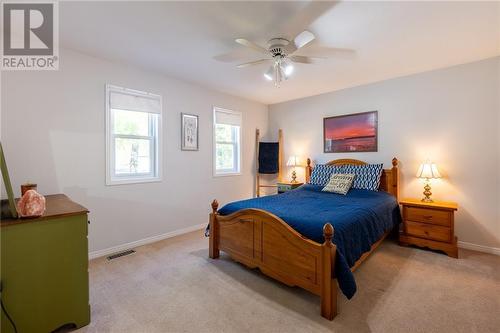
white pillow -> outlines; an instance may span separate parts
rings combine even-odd
[[[330,192],[346,195],[352,186],[353,182],[354,182],[355,174],[333,174],[330,178],[328,183],[326,185],[321,191]]]

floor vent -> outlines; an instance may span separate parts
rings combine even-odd
[[[131,250],[125,250],[125,251],[117,253],[114,254],[107,257],[108,260],[112,260],[123,256],[130,255],[136,252],[137,251]]]

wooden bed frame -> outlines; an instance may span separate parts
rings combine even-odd
[[[327,319],[333,320],[337,313],[337,283],[334,275],[334,268],[336,252],[336,246],[332,241],[334,230],[332,225],[326,221],[323,228],[324,240],[322,244],[309,240],[294,230],[279,217],[264,210],[256,209],[243,209],[226,216],[218,215],[218,203],[215,199],[212,203],[212,211],[209,218],[210,229],[209,248],[209,256],[214,259],[218,258],[221,250],[229,254],[232,259],[252,268],[259,268],[261,272],[289,286],[298,286],[320,296],[321,302],[321,315]],[[398,198],[399,192],[399,181],[398,160],[394,157],[391,169],[384,169],[379,190],[386,191]],[[370,251],[364,253],[351,269],[352,272],[363,262],[370,253],[374,251],[390,232],[386,232],[372,247]],[[326,164],[333,165],[363,165],[368,163],[352,159],[337,159]],[[310,159],[307,159],[306,181],[309,181],[312,170]]]

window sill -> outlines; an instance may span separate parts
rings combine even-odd
[[[128,178],[124,179],[113,179],[111,180],[107,179],[106,182],[106,186],[124,185],[133,184],[139,184],[146,183],[159,182],[163,181],[161,177],[155,177],[153,178],[138,178],[132,179]]]
[[[221,177],[238,176],[242,175],[242,173],[240,172],[227,172],[229,173],[225,173],[213,174],[213,177],[217,177],[215,178]]]

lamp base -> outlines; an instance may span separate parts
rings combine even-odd
[[[432,193],[431,190],[430,182],[428,181],[427,180],[425,187],[424,185],[424,190],[423,195],[424,193],[424,198],[421,199],[422,202],[430,203],[434,202],[431,198]]]
[[[296,172],[294,169],[292,172],[292,178],[291,183],[297,183],[296,177],[297,179]]]

